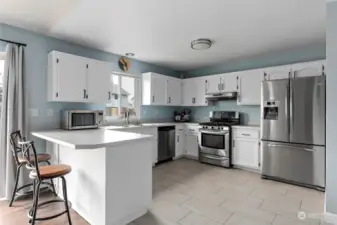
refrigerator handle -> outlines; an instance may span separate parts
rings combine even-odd
[[[289,131],[290,136],[290,140],[293,134],[293,129],[294,123],[293,118],[294,120],[293,112],[294,104],[293,99],[294,101],[294,95],[292,82],[291,79],[289,85],[290,91],[289,108],[290,108],[289,111],[289,116],[290,114],[289,119],[290,119],[289,122],[289,127],[290,133]]]
[[[289,145],[290,146],[278,144],[268,144],[268,147],[273,147],[284,148],[288,148],[288,149],[290,148],[302,150],[313,152],[315,152],[315,149],[306,148],[300,147]]]

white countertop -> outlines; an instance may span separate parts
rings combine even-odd
[[[76,149],[92,149],[105,147],[143,139],[150,139],[154,136],[133,133],[129,133],[117,131],[102,129],[92,129],[86,130],[70,131],[57,129],[55,130],[44,131],[36,132],[32,132],[32,135],[51,142],[58,144]]]
[[[174,122],[167,122],[165,123],[143,123],[142,125],[138,125],[120,126],[103,126],[99,128],[109,130],[128,129],[137,128],[156,127],[168,126],[185,125],[193,125],[198,126],[199,124],[195,122],[188,122],[184,123]]]

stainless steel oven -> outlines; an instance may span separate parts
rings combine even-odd
[[[229,127],[222,127],[222,130],[212,130],[200,129],[200,133],[199,156],[199,160],[202,162],[208,163],[225,167],[230,167],[230,132]]]
[[[61,111],[61,129],[69,130],[90,129],[97,128],[102,125],[103,125],[103,111],[101,110],[64,110],[66,111]]]

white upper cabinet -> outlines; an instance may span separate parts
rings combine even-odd
[[[108,63],[60,52],[54,51],[48,54],[48,101],[72,102],[108,103],[109,81],[110,67]]]
[[[199,106],[203,106],[207,105],[207,102],[205,97],[206,91],[206,79],[203,77],[197,77],[199,78],[195,78],[195,87],[194,87],[196,92],[195,97],[195,104],[193,105]]]
[[[206,81],[206,94],[212,94],[219,93],[221,88],[220,89],[221,81],[221,75],[210,75],[212,76],[207,76],[205,77]]]
[[[237,101],[238,105],[260,105],[261,101],[261,83],[264,78],[263,70],[259,69],[255,69],[257,70],[252,70],[244,71],[240,72],[237,77],[238,79],[238,92]]]
[[[60,52],[52,51],[48,56],[48,101],[74,102],[86,102],[86,92],[87,64],[85,58],[80,57]]]
[[[233,73],[220,74],[203,77],[206,79],[206,94],[214,94],[222,92],[236,92],[237,90],[237,72],[233,72]]]
[[[153,73],[146,73],[142,75],[143,97],[143,105],[171,105],[180,106],[182,101],[182,83],[181,79],[171,77],[159,74]]]
[[[285,65],[287,66],[281,66],[273,67],[262,69],[264,73],[264,79],[267,80],[271,80],[286,79],[290,78],[292,69],[290,65]]]
[[[325,60],[321,60],[321,61],[308,62],[295,64],[291,65],[293,73],[292,72],[293,77],[299,77],[318,76],[323,75],[323,74],[325,71],[325,66],[326,62]]]
[[[197,77],[199,78],[194,78],[184,79],[183,84],[183,105],[186,106],[203,106],[207,105],[206,98],[205,100],[206,86],[206,78],[204,77]]]
[[[109,64],[105,62],[94,60],[90,60],[88,63],[88,67],[87,88],[87,94],[88,98],[86,99],[90,102],[95,103],[101,103],[105,104],[109,102],[109,101],[112,97],[113,88],[111,84],[112,84],[110,77],[111,77],[110,64]]]
[[[166,93],[167,79],[162,75],[154,73],[146,73],[142,75],[143,96],[143,105],[166,105],[167,103],[167,97]]]
[[[221,85],[220,83],[221,92],[236,92],[238,87],[237,88],[238,84],[237,77],[240,72],[235,72],[231,73],[228,73],[221,76]]]
[[[168,105],[179,106],[182,104],[182,83],[181,79],[171,77],[167,77],[167,103]]]

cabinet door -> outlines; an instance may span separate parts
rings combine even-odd
[[[239,88],[238,92],[237,101],[238,105],[260,105],[261,103],[261,82],[263,79],[263,71],[259,69],[255,70],[244,71],[239,74],[238,75],[237,80],[238,78],[238,88]]]
[[[298,77],[320,76],[323,75],[323,74],[325,66],[324,63],[326,62],[323,60],[319,61],[317,61],[301,63],[291,65],[293,73],[293,76]]]
[[[111,79],[110,70],[110,66],[108,63],[100,61],[92,60],[91,59],[88,63],[88,72],[87,89],[88,101],[92,103],[104,103],[102,104],[108,103],[111,98],[113,98],[113,88],[110,89],[110,87],[113,87]]]
[[[182,84],[180,79],[174,78],[168,78],[167,83],[167,104],[169,105],[180,106],[182,101]]]
[[[224,92],[236,92],[237,90],[237,77],[238,73],[236,72],[234,73],[230,73],[226,74],[221,77],[221,91]]]
[[[184,149],[185,145],[184,140],[185,142],[184,137],[184,133],[183,131],[181,132],[177,132],[176,135],[176,146],[175,157],[179,157],[183,156],[185,152]]]
[[[265,79],[270,80],[286,79],[290,78],[290,74],[292,69],[291,70],[291,66],[287,66],[289,65],[285,66],[280,66],[263,69],[263,70],[265,73]]]
[[[185,144],[186,154],[187,155],[192,157],[197,158],[199,154],[198,153],[198,136],[195,134],[186,134]]]
[[[206,93],[209,94],[219,93],[220,91],[220,83],[221,75],[213,75],[205,77],[206,81],[207,81],[206,88]]]
[[[163,76],[155,74],[152,74],[151,77],[151,94],[152,92],[151,100],[151,104],[154,105],[166,105],[167,103],[166,93],[167,87],[167,79]]]
[[[59,52],[56,52],[56,63],[57,61],[56,69],[58,96],[58,101],[79,102],[87,102],[86,96],[86,92],[87,70],[86,65],[87,67],[86,59],[81,57]]]
[[[259,169],[259,144],[258,140],[250,139],[248,139],[236,138],[233,143],[233,164],[236,165],[254,169]]]
[[[192,106],[194,105],[195,93],[195,79],[184,79],[183,82],[183,92],[182,90],[183,95],[182,98],[184,107],[185,106]]]
[[[203,77],[199,77],[201,78],[195,78],[195,84],[194,88],[195,98],[194,105],[197,106],[203,106],[207,105],[207,102],[205,97],[206,91],[206,79]]]

